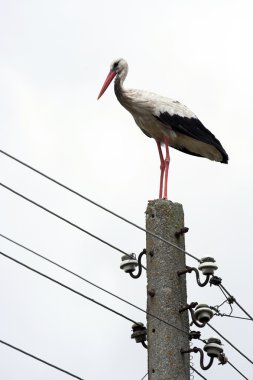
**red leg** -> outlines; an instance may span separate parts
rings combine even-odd
[[[164,198],[167,199],[167,192],[168,178],[168,174],[170,161],[169,148],[168,141],[168,137],[165,137],[164,140],[165,146],[165,150],[166,154],[164,162],[165,164],[165,174],[164,191]]]
[[[163,182],[165,166],[165,162],[164,160],[160,142],[156,141],[159,153],[160,161],[160,185],[159,194],[159,198],[162,198],[163,186]]]

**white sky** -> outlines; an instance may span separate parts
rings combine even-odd
[[[252,67],[253,6],[251,1],[216,0],[210,1],[185,0],[177,1],[78,1],[57,0],[31,1],[0,0],[0,148],[54,177],[100,203],[143,226],[147,200],[158,196],[159,160],[155,142],[141,133],[130,116],[116,101],[112,85],[98,103],[96,99],[113,59],[123,57],[128,61],[130,68],[126,86],[153,91],[185,103],[220,140],[230,156],[229,165],[222,165],[171,150],[171,169],[169,179],[169,198],[184,205],[185,223],[190,229],[186,239],[186,249],[199,257],[210,255],[216,258],[224,284],[244,307],[252,314],[250,279],[252,275],[251,242],[253,178]],[[147,370],[146,351],[131,340],[131,323],[76,296],[0,256],[1,307],[0,318],[0,338],[82,377],[86,380],[140,380]],[[119,270],[120,254],[31,205],[0,187],[1,221],[0,232],[62,264],[92,281],[142,307],[146,308],[146,279],[132,280]],[[145,247],[145,235],[8,159],[0,154],[0,181],[128,252],[139,252]],[[0,250],[42,271],[136,320],[146,322],[144,314],[119,302],[0,238]],[[62,380],[70,377],[0,345],[0,378],[6,380]],[[245,353],[253,358],[251,322],[216,317],[211,323]],[[188,278],[188,300],[216,305],[224,301],[221,293],[215,287],[199,289],[191,274]],[[237,380],[241,377],[228,366],[218,366],[216,362],[210,370],[204,373],[208,380],[223,379]],[[252,366],[225,343],[224,350],[231,361],[249,378]],[[202,339],[215,335],[208,327],[202,331]],[[242,315],[235,305],[234,315]],[[187,260],[188,265],[195,265],[195,261]],[[194,365],[199,369],[197,357]]]

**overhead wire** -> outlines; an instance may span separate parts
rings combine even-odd
[[[201,262],[201,260],[195,256],[186,251],[180,247],[156,234],[140,226],[124,217],[107,208],[85,196],[79,192],[73,189],[59,181],[39,170],[19,159],[1,149],[0,152],[7,157],[17,162],[27,168],[33,171],[54,183],[63,188],[94,205],[99,208],[131,225],[140,230],[170,245],[199,262]],[[236,304],[240,307],[249,318],[253,320],[252,316],[235,300]],[[229,292],[223,287],[225,289],[229,295]]]
[[[7,240],[24,249],[49,262],[54,265],[84,281],[104,292],[110,295],[131,306],[160,321],[161,322],[166,324],[178,330],[179,331],[189,335],[189,332],[186,331],[170,323],[165,320],[158,317],[150,313],[136,305],[115,294],[92,282],[88,280],[82,276],[70,270],[50,259],[21,244],[14,240],[0,233],[0,236]],[[228,340],[217,330],[211,325],[208,323],[209,327],[212,329],[219,335],[228,343],[240,354],[252,364],[253,364],[253,362],[243,353],[235,346]],[[205,343],[207,343],[201,339],[199,339]]]
[[[67,190],[71,192],[81,198],[96,206],[97,207],[102,209],[108,213],[109,213],[140,230],[152,236],[165,243],[170,245],[185,254],[199,262],[201,262],[201,260],[195,256],[191,254],[175,244],[154,233],[151,231],[147,230],[144,228],[129,220],[107,208],[92,200],[78,192],[58,181],[28,164],[0,149],[0,153],[10,158],[40,175],[54,183]]]
[[[221,286],[219,284],[218,286],[219,288],[223,294],[225,298],[225,300],[223,304],[221,305],[219,306],[221,306],[225,303],[229,303],[230,308],[231,312],[230,310],[230,316],[233,312],[233,309],[231,304],[228,300],[228,298],[225,292]]]
[[[233,302],[235,302],[238,307],[253,321],[253,317],[240,305],[234,297],[233,298]],[[225,293],[226,292],[229,297],[233,297],[232,296],[228,290],[222,285],[224,284],[220,284],[219,286],[221,290],[222,289]]]
[[[99,237],[90,232],[74,223],[54,212],[27,197],[13,189],[6,185],[0,182],[0,186],[11,192],[34,205],[44,210],[45,211],[61,220],[75,228],[81,231],[95,239],[115,250],[127,256],[132,259],[132,256],[126,252],[110,243]],[[147,270],[146,269],[146,267],[142,265],[143,269]]]
[[[152,317],[169,326],[174,328],[183,333],[189,335],[189,332],[186,331],[150,313],[136,305],[117,295],[94,283],[80,275],[72,271],[50,259],[25,246],[6,236],[0,233],[0,237],[1,237],[30,252],[50,263],[73,275],[78,278],[88,283],[98,289],[123,302]]]
[[[244,379],[249,380],[242,372],[229,361],[227,363],[236,371],[241,375]]]
[[[85,233],[94,238],[102,243],[127,256],[132,259],[132,256],[126,252],[106,241],[86,230],[74,223],[54,212],[27,197],[6,185],[2,183],[0,183],[0,187],[1,186],[11,192],[25,200],[40,208],[54,216],[67,223]],[[241,308],[250,319],[253,320],[249,313],[247,313],[245,309],[241,307],[241,305],[236,301],[235,301],[237,305]],[[220,289],[224,294],[224,290],[231,297],[230,293],[227,290],[223,285],[219,285]],[[146,269],[146,266],[142,265],[143,269],[147,270]]]
[[[226,338],[216,329],[208,322],[207,321],[207,325],[214,331],[224,340],[232,347],[241,355],[252,364],[253,364],[253,361],[249,358],[241,351],[235,346]]]
[[[0,251],[0,255],[30,270],[63,287],[102,307],[120,316],[129,321],[133,322],[135,325],[139,323],[135,321],[123,314],[87,296],[60,282],[60,281],[56,280],[49,276],[48,276],[41,272],[27,265]],[[127,301],[100,287],[88,281],[89,283],[110,294],[133,306],[147,314],[163,322],[176,329],[189,335],[189,333],[149,313],[135,305],[132,304]],[[38,254],[34,251],[18,243],[11,239],[6,237],[2,234],[0,234],[1,237],[3,237],[27,250],[52,263],[69,272],[86,281],[82,276],[77,275],[73,272],[65,268],[49,259],[46,258],[40,254]],[[19,349],[18,350],[43,362],[43,360],[37,358],[32,355],[25,352]],[[207,379],[200,374],[193,368],[192,368],[195,372],[199,374],[202,378]],[[143,379],[148,375],[146,374],[142,379]],[[76,377],[81,380],[83,379]],[[8,345],[8,343],[3,343]],[[13,348],[18,349],[13,347],[10,345]],[[44,363],[48,364],[47,362]]]
[[[218,314],[214,314],[221,317],[226,317],[238,319],[243,320],[253,321],[249,318],[243,317],[238,316],[230,315],[224,313],[220,313]]]
[[[30,357],[51,367],[68,375],[72,377],[81,380],[85,380],[79,376],[75,375],[72,373],[57,366],[42,359],[19,348],[11,344],[6,342],[7,341],[0,340],[0,343],[9,347]]]
[[[195,367],[194,369],[194,367],[190,365],[190,368],[195,372],[202,378],[205,380],[207,380],[207,378],[203,376],[199,371],[198,373],[198,369],[197,371]]]
[[[180,247],[156,234],[151,231],[147,230],[144,228],[122,216],[107,208],[85,196],[79,192],[73,189],[59,181],[39,170],[19,159],[1,149],[0,153],[22,165],[27,168],[33,171],[54,183],[63,188],[67,190],[81,198],[112,215],[135,227],[136,228],[170,245],[189,256],[196,260],[196,261],[201,262],[201,260],[195,256],[186,251]],[[252,316],[235,300],[235,302],[244,312],[249,318],[253,320]],[[229,295],[229,293],[222,284],[224,289]]]
[[[225,301],[221,303],[218,307],[218,308],[220,307],[227,302],[228,302],[231,309],[231,313],[228,315],[219,315],[221,316],[225,316],[242,319],[245,319],[253,321],[253,319],[251,315],[244,309],[230,293],[223,285],[221,282],[221,278],[220,281],[217,285],[224,296],[225,297]],[[239,308],[243,311],[248,318],[238,317],[233,316],[231,315],[233,311],[232,305],[230,304],[235,303],[236,303]]]
[[[82,297],[83,298],[88,300],[96,304],[101,307],[102,307],[115,314],[133,323],[138,325],[139,323],[119,312],[94,299],[76,290],[45,274],[27,265],[0,251],[0,255],[16,263],[45,278],[76,294]]]
[[[233,315],[233,309],[231,304],[235,302],[235,298],[234,297],[230,295],[229,298],[223,289],[219,284],[218,286],[225,298],[225,299],[221,304],[214,306],[215,307],[210,306],[211,309],[215,311],[214,315],[222,317],[227,317],[244,320],[252,321],[252,319],[247,317],[237,316]],[[221,306],[222,306],[226,303],[228,303],[231,309],[230,314],[222,313],[220,311]]]
[[[156,238],[176,248],[180,251],[200,262],[201,260],[174,244],[158,235],[151,232],[134,223],[112,211],[86,197],[78,192],[72,189],[42,172],[36,169],[4,151],[0,149],[0,153],[1,153],[23,165],[53,182],[71,192],[91,203],[109,213],[139,229]],[[7,186],[1,183],[0,184],[1,186],[17,195],[39,207],[82,231],[95,238],[103,243],[120,252],[130,257],[130,255],[120,249],[92,234],[73,223],[64,218],[41,205],[35,202]],[[253,362],[222,335],[208,323],[209,327],[210,327],[228,343],[239,353],[253,365]],[[253,319],[249,313],[236,301],[236,303],[247,316],[252,320]],[[228,292],[226,288],[222,285],[223,290],[231,297],[230,293]],[[44,275],[39,272],[35,270],[38,274]],[[18,262],[22,265],[27,266],[25,264]],[[14,261],[19,262],[15,258]],[[34,269],[29,267],[29,269],[33,270]],[[8,256],[4,254],[6,257]]]

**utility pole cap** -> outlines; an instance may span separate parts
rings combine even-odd
[[[194,311],[194,315],[197,321],[198,321],[205,324],[210,321],[214,314],[210,307],[206,304],[199,304],[195,309]]]
[[[218,267],[215,263],[215,259],[211,257],[205,257],[201,259],[201,263],[198,268],[203,274],[204,275],[213,275],[215,270],[219,269],[218,268]]]

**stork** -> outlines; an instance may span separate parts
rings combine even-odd
[[[132,89],[124,89],[123,84],[128,72],[128,63],[123,59],[117,59],[111,64],[109,73],[98,96],[99,100],[115,77],[114,88],[116,96],[121,105],[131,113],[136,123],[145,135],[155,139],[158,149],[160,160],[160,181],[159,198],[163,198],[167,199],[167,192],[168,174],[170,161],[169,146],[174,148],[182,152],[195,156],[207,158],[211,160],[227,164],[228,162],[228,156],[220,142],[201,122],[191,110],[179,102],[150,92]],[[161,144],[165,144],[165,158],[163,155]]]

